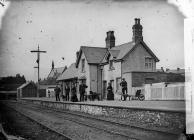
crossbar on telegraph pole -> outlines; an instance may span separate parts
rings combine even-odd
[[[39,44],[38,46],[38,50],[32,50],[31,53],[37,53],[37,61],[36,61],[38,65],[37,67],[33,67],[38,69],[38,84],[37,93],[37,97],[39,97],[39,85],[40,77],[39,73],[40,69],[39,71],[40,67],[40,53],[46,53],[46,51],[41,51],[39,48]]]

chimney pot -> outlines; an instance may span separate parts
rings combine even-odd
[[[136,17],[135,19],[135,24],[139,23],[138,22],[138,19]]]
[[[140,18],[135,18],[135,23],[132,28],[133,30],[133,36],[132,40],[136,43],[143,40],[142,31],[143,28],[141,24],[140,23]]]
[[[140,23],[140,18],[137,19],[138,23],[139,25]]]
[[[115,42],[114,31],[108,31],[107,34],[107,36],[105,40],[106,42],[106,47],[110,49],[115,46]]]

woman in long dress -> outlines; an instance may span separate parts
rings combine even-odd
[[[113,87],[112,89],[111,83],[108,83],[107,92],[108,90],[107,96],[107,100],[114,100]]]

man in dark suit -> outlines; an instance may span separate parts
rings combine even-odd
[[[67,84],[65,87],[65,95],[66,101],[69,101],[69,96],[70,88]]]
[[[120,84],[121,88],[122,86],[122,93],[124,97],[124,100],[126,100],[126,98],[125,94],[127,94],[127,81],[126,83],[125,78],[123,78],[121,83]],[[121,95],[121,99],[122,101],[122,97]]]
[[[54,88],[55,93],[56,101],[60,101],[60,99],[59,95],[61,91],[61,90],[58,85],[57,85],[55,89]]]
[[[80,101],[84,101],[84,98],[85,90],[88,86],[87,85],[83,83],[83,80],[82,82],[79,86],[80,100]]]

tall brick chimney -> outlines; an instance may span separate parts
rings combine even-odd
[[[140,19],[139,18],[135,18],[135,23],[132,28],[133,30],[133,35],[132,40],[136,43],[140,41],[143,41],[142,30],[143,28],[141,24],[140,23]]]
[[[115,42],[114,31],[108,31],[107,34],[107,36],[105,40],[106,42],[106,46],[109,50],[110,49],[115,46]]]

